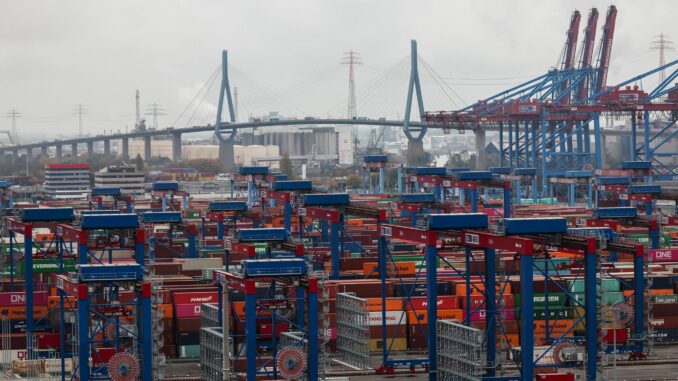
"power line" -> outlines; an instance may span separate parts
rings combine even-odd
[[[16,119],[20,118],[22,114],[17,110],[13,109],[6,113],[6,118],[11,118],[12,122],[11,129],[12,137],[13,135],[14,144],[19,144],[19,138],[16,126]]]
[[[158,116],[166,115],[165,109],[164,109],[162,105],[155,103],[152,104],[147,106],[146,110],[145,115],[152,115],[153,117],[153,128],[157,130],[158,126]]]
[[[673,46],[673,42],[668,39],[670,36],[660,33],[660,35],[654,37],[658,38],[651,42],[650,50],[659,50],[659,66],[665,66],[665,55],[666,51],[670,51],[675,50]],[[660,73],[660,83],[665,80],[665,71],[663,68]]]
[[[356,103],[355,86],[355,82],[354,69],[356,65],[362,65],[362,60],[359,55],[359,54],[351,50],[345,53],[344,54],[340,63],[342,65],[347,65],[349,68],[349,88],[348,113],[347,115],[349,119],[357,117]]]
[[[85,105],[81,104],[77,104],[74,109],[74,114],[78,114],[78,136],[83,136],[83,115],[88,113],[87,107]]]

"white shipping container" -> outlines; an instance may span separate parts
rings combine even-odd
[[[386,311],[386,325],[402,325],[406,324],[407,320],[405,315],[405,311]],[[382,326],[382,314],[381,310],[376,312],[369,312],[369,326]]]
[[[538,360],[537,365],[551,365],[555,364],[552,352],[552,346],[535,346],[533,356],[534,361]],[[510,360],[519,360],[520,357],[521,347],[514,347],[510,354]]]

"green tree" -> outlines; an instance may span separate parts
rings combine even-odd
[[[224,166],[222,162],[217,159],[192,159],[194,160],[189,160],[184,163],[187,167],[193,168],[197,170],[202,173],[212,173],[216,174],[224,172]]]
[[[144,171],[144,162],[140,154],[136,154],[138,155],[134,158],[133,162],[138,172],[139,171]]]
[[[359,175],[354,173],[354,174],[349,175],[346,180],[346,185],[348,189],[360,189],[362,185],[362,181],[360,176]]]
[[[285,153],[281,158],[279,163],[280,169],[281,172],[287,174],[289,178],[293,178],[294,176],[292,164],[291,160],[288,153]]]

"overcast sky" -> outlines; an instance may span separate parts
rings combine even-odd
[[[211,121],[217,85],[213,86],[201,103],[202,95],[177,119],[219,65],[221,49],[228,49],[234,85],[239,86],[240,120],[269,110],[300,116],[345,116],[346,110],[348,68],[339,64],[344,51],[359,51],[363,64],[355,69],[359,115],[397,117],[405,88],[410,38],[418,40],[419,54],[452,89],[433,82],[430,72],[422,69],[424,98],[427,109],[450,109],[502,90],[514,84],[541,74],[558,63],[572,11],[581,10],[583,28],[591,6],[599,8],[598,41],[610,1],[399,1],[393,0],[251,1],[3,1],[0,14],[0,110],[3,114],[15,108],[23,114],[17,122],[21,136],[44,136],[71,135],[77,133],[77,116],[72,113],[76,104],[85,104],[89,112],[84,117],[84,133],[97,134],[134,127],[134,90],[141,90],[142,109],[153,103],[161,104],[167,114],[160,116],[160,126]],[[619,11],[608,84],[615,83],[658,65],[658,53],[649,50],[650,43],[661,31],[678,40],[678,0],[639,1],[625,0],[614,2]],[[10,127],[10,119],[2,119],[2,129]],[[676,59],[676,51],[669,53],[667,59]],[[379,80],[389,73],[391,80]]]

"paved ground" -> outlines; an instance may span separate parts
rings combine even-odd
[[[616,371],[610,367],[605,369],[604,374],[604,380],[609,381],[645,381],[678,380],[678,346],[672,346],[668,347],[656,347],[654,361],[662,361],[662,364],[642,364],[624,365],[621,361],[617,366]],[[175,361],[168,364],[165,368],[165,376],[170,379],[183,380],[191,379],[200,380],[201,376],[199,362]],[[401,374],[388,376],[366,375],[354,375],[348,376],[349,380],[354,381],[368,381],[383,379],[393,379],[407,381],[423,381],[427,380],[427,374],[423,373],[415,374]]]

